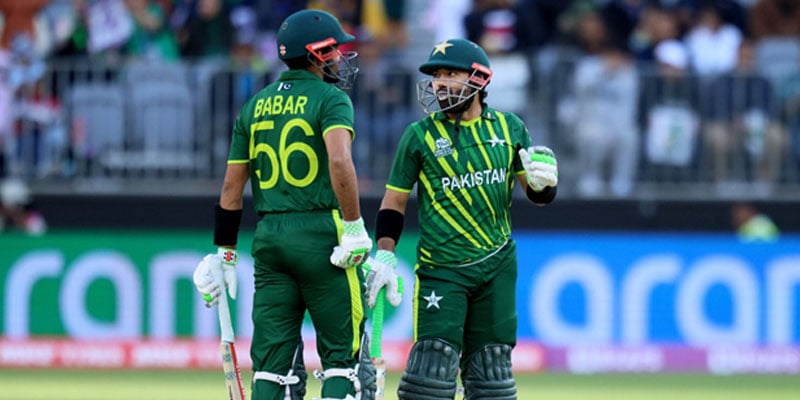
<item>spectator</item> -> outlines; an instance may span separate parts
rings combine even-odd
[[[362,13],[363,25],[362,29],[376,41],[383,52],[395,52],[404,50],[409,42],[409,33],[406,28],[405,17],[406,0],[384,0],[380,1],[364,1]]]
[[[782,36],[789,36],[800,38],[800,1],[794,0],[760,0],[750,9],[749,16],[749,23],[751,36],[757,40],[767,37]]]
[[[88,31],[87,20],[88,4],[87,0],[73,0],[70,18],[68,22],[68,33],[64,41],[56,44],[53,50],[53,55],[57,57],[61,57],[84,56],[88,55]]]
[[[713,75],[731,72],[736,66],[738,50],[743,37],[742,32],[734,25],[724,21],[721,12],[715,5],[708,4],[701,7],[697,12],[695,23],[686,36],[685,41],[687,46],[694,71],[703,76]]]
[[[12,59],[10,52],[0,49],[0,178],[7,176],[8,165],[11,161],[6,159],[7,150],[12,147],[12,142],[14,133],[14,123],[15,119],[14,112],[14,105],[15,89],[12,84],[10,78],[10,74]]]
[[[738,236],[743,242],[770,242],[778,240],[780,236],[780,230],[771,219],[765,214],[759,211],[753,204],[745,202],[734,203],[731,212],[732,222]]]
[[[527,12],[512,0],[476,0],[473,4],[473,10],[465,16],[464,22],[467,38],[482,47],[486,52],[492,65],[494,74],[492,80],[494,90],[498,93],[503,93],[503,97],[492,100],[496,107],[519,114],[524,118],[529,113],[528,86],[531,79],[529,54],[535,46],[539,45],[542,34],[536,30],[539,22],[532,18],[532,14]]]
[[[244,0],[244,3],[252,6],[257,14],[257,25],[266,32],[277,32],[282,21],[291,14],[297,11],[307,8],[309,0]]]
[[[466,28],[464,24],[464,19],[471,9],[472,0],[440,0],[430,2],[424,14],[422,26],[432,34],[430,43],[439,43],[450,38],[463,38],[467,37]],[[444,14],[449,17],[443,18]]]
[[[541,44],[544,34],[540,32],[541,24],[537,15],[522,7],[521,3],[513,0],[474,0],[472,11],[464,17],[464,24],[466,31],[466,38],[478,44],[485,49],[490,58],[494,54],[505,54],[513,52],[526,52]]]
[[[739,48],[736,70],[720,77],[711,82],[708,88],[705,117],[704,141],[711,159],[712,175],[715,182],[724,184],[730,177],[733,155],[748,155],[754,170],[753,177],[757,182],[770,183],[777,179],[783,157],[783,149],[786,142],[786,133],[779,120],[775,102],[776,94],[769,81],[755,71],[754,48],[752,41],[744,41]]]
[[[383,0],[383,10],[386,17],[386,34],[383,42],[384,48],[395,49],[403,49],[409,44],[409,33],[407,29],[406,16],[407,0]]]
[[[133,20],[124,0],[75,0],[73,4],[75,14],[72,31],[72,44],[76,47],[63,49],[69,55],[101,54],[112,62],[117,60],[123,48],[130,38],[133,30]]]
[[[234,30],[230,17],[229,10],[225,7],[224,0],[197,0],[190,3],[182,2],[176,6],[189,9],[176,10],[175,15],[185,15],[185,20],[181,25],[179,21],[173,21],[177,26],[172,26],[176,31],[176,40],[179,46],[181,56],[189,59],[200,58],[215,58],[228,56],[232,47]]]
[[[415,81],[414,71],[398,66],[391,58],[383,57],[381,53],[381,44],[375,39],[363,35],[358,42],[359,63],[360,67],[359,78],[354,85],[355,131],[365,133],[365,137],[355,143],[354,155],[357,171],[370,172],[372,176],[381,179],[388,177],[390,166],[384,161],[394,155],[396,145],[406,125],[416,118],[416,99],[408,88],[413,88]]]
[[[26,36],[32,41],[35,37],[35,18],[38,13],[47,6],[50,0],[0,0],[0,14],[2,14],[4,26],[2,30],[2,41],[0,41],[0,47],[8,49],[17,36],[22,35]]]
[[[608,188],[615,197],[624,197],[630,194],[633,186],[639,154],[639,135],[636,123],[638,88],[638,72],[623,40],[612,37],[605,40],[597,54],[587,54],[579,60],[575,71],[574,84],[578,118],[575,125],[576,141],[581,174],[578,184],[578,192],[585,196],[599,195],[604,188]],[[581,22],[583,37],[606,37],[606,26],[598,14],[588,14]],[[604,177],[605,164],[610,163],[610,180]]]
[[[33,42],[27,35],[17,35],[12,43],[8,84],[13,94],[12,117],[15,123],[16,145],[15,161],[18,167],[16,173],[20,175],[31,176],[35,174],[41,177],[57,172],[68,148],[65,128],[59,99],[45,85],[46,64],[44,58],[35,51]]]
[[[725,24],[729,24],[735,27],[744,34],[748,34],[747,19],[747,11],[742,4],[743,0],[660,0],[660,4],[668,6],[671,11],[676,17],[678,23],[680,35],[683,36],[691,30],[696,23],[698,13],[705,8],[712,7],[716,10]]]
[[[571,6],[572,1],[554,0],[522,0],[528,8],[540,16],[541,26],[544,42],[560,42],[564,39],[560,24],[564,15]]]
[[[598,10],[606,22],[607,28],[613,32],[620,42],[628,43],[630,37],[641,18],[641,16],[647,5],[647,0],[612,0]]]
[[[792,153],[796,161],[795,168],[800,168],[800,67],[793,72],[789,74],[780,80],[777,92],[780,116],[788,128],[791,141]],[[797,63],[800,64],[800,59]]]
[[[11,222],[15,228],[21,230],[29,235],[38,236],[42,235],[46,232],[47,226],[44,218],[38,210],[33,202],[29,187],[22,180],[11,178],[0,179],[0,232],[4,229],[7,222]]]
[[[698,107],[699,101],[699,88],[696,79],[688,75],[689,63],[689,55],[683,44],[676,40],[668,40],[659,44],[655,49],[656,69],[648,72],[642,81],[642,89],[640,97],[640,117],[644,117],[645,135],[645,154],[650,168],[647,178],[666,181],[674,178],[678,175],[687,173],[694,162],[695,150],[699,125]]]
[[[655,49],[661,43],[668,40],[676,40],[680,38],[681,34],[678,20],[674,12],[669,9],[657,5],[651,4],[644,9],[639,20],[639,24],[635,27],[630,37],[630,47],[638,60],[646,63],[655,61]]]
[[[145,58],[149,60],[174,61],[180,57],[173,33],[168,28],[164,11],[158,3],[153,0],[125,0],[133,22],[133,31],[125,47],[126,53],[137,58]]]

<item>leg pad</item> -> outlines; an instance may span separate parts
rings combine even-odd
[[[415,343],[411,350],[407,366],[401,378],[398,390],[398,400],[452,400],[456,393],[456,379],[458,371],[459,354],[453,346],[444,340],[434,339],[424,339]]]
[[[465,391],[465,400],[517,400],[517,394],[511,366],[511,355],[512,347],[505,344],[490,344],[470,356],[462,372],[461,376]]]

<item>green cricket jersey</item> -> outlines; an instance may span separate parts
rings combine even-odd
[[[243,106],[234,125],[228,164],[249,163],[252,190],[256,212],[265,213],[338,209],[339,205],[332,188],[329,173],[327,153],[323,138],[326,133],[335,128],[344,128],[353,132],[353,108],[351,100],[345,92],[306,70],[290,70],[282,73],[278,79],[260,91]]]
[[[511,232],[510,209],[516,174],[525,173],[517,152],[521,148],[529,148],[531,141],[527,129],[519,117],[512,113],[504,113],[486,107],[481,117],[462,123],[457,137],[454,142],[454,122],[440,111],[410,125],[401,138],[387,185],[388,189],[410,193],[417,182],[418,209],[421,233],[417,251],[420,262],[441,266],[458,266],[477,261],[489,255],[508,241]]]

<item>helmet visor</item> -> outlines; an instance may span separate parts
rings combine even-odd
[[[427,78],[418,82],[416,87],[418,101],[423,110],[426,114],[430,114],[439,111],[445,112],[450,111],[464,104],[472,99],[483,87],[474,83],[469,79],[466,81],[447,79]],[[444,83],[444,85],[434,85],[434,80],[438,83]]]
[[[348,89],[352,87],[359,70],[357,59],[358,53],[354,51],[347,51],[345,52],[340,52],[339,61],[335,63],[335,71],[336,85],[343,89]],[[323,73],[327,70],[334,68],[323,68]]]
[[[317,65],[314,61],[321,61],[322,63],[320,70],[325,77],[325,82],[334,83],[339,87],[343,89],[348,89],[352,87],[359,69],[356,61],[358,53],[354,51],[350,51],[342,52],[338,50],[338,45],[334,39],[330,38],[324,41],[313,43],[306,46],[308,53],[309,60],[311,60],[313,65]]]

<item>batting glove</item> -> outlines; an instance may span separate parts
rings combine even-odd
[[[547,147],[543,146],[536,146],[526,149],[520,149],[519,154],[527,176],[527,182],[532,189],[537,192],[541,191],[546,187],[557,187],[558,179],[557,162],[553,151]]]
[[[207,307],[210,307],[218,302],[219,296],[222,295],[223,287],[227,288],[228,294],[232,299],[236,299],[237,285],[237,277],[235,268],[238,261],[238,253],[233,249],[219,247],[217,254],[210,254],[206,255],[196,268],[193,276],[193,280],[197,290],[201,295]],[[218,282],[214,279],[213,274],[214,269],[222,269],[223,282]]]
[[[365,228],[363,218],[353,221],[343,221],[343,232],[339,246],[334,247],[333,251],[330,257],[330,262],[336,266],[344,269],[359,266],[366,260],[372,248],[372,242]]]
[[[370,309],[375,306],[381,288],[386,287],[385,297],[392,306],[399,306],[402,300],[402,291],[400,288],[400,278],[396,275],[395,271],[397,264],[397,260],[393,252],[386,250],[378,250],[374,258],[370,257],[365,263],[366,279],[366,291],[367,305]]]

